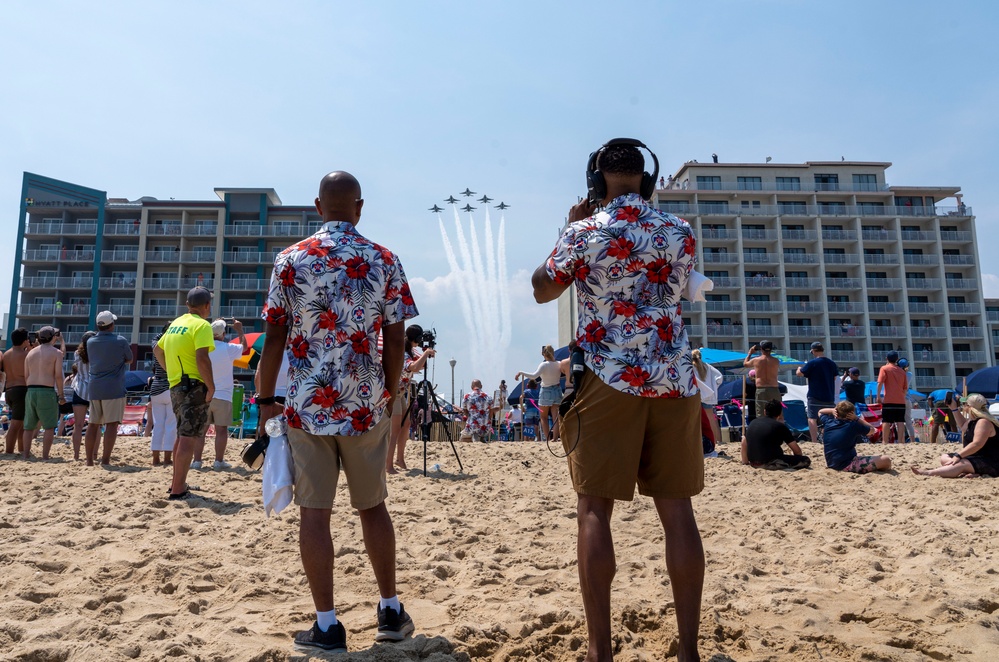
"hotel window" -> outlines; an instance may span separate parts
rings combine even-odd
[[[697,176],[696,178],[698,190],[721,190],[721,180],[720,176]]]
[[[810,295],[787,295],[786,297],[787,301],[792,302],[810,302]]]
[[[808,272],[804,271],[785,271],[785,277],[790,279],[791,278],[808,278]]]
[[[927,296],[917,296],[912,295],[908,296],[908,303],[929,303],[929,300]]]
[[[737,179],[737,186],[738,190],[762,190],[762,181],[761,177],[749,177],[739,176]]]
[[[728,248],[726,247],[704,247],[704,254],[728,254]]]
[[[915,372],[917,377],[935,377],[936,373],[935,368],[916,367]]]
[[[833,352],[842,351],[853,351],[854,347],[852,343],[832,343],[831,348]]]
[[[876,175],[872,174],[853,174],[852,177],[854,189],[860,191],[877,191],[877,182]]]
[[[741,201],[741,208],[746,209],[752,208],[753,209],[761,209],[761,202],[757,200],[752,201]]]
[[[868,295],[868,303],[888,303],[890,299],[886,296],[880,295]]]
[[[846,295],[827,295],[827,303],[848,303],[850,298]]]
[[[839,189],[838,175],[834,174],[814,174],[815,190],[820,191],[835,191]]]
[[[668,213],[685,213],[689,212],[689,204],[685,201],[660,201],[660,209]]]
[[[885,207],[883,202],[858,202],[857,205],[862,216],[863,215],[884,215],[885,211]],[[877,230],[881,228],[873,228]]]
[[[705,296],[707,301],[722,302],[726,302],[730,301],[730,295],[726,294],[721,295],[717,294],[706,294]]]
[[[798,255],[805,254],[806,249],[801,247],[784,247],[783,250],[784,255]]]
[[[866,279],[887,279],[887,272],[868,271],[866,274]]]
[[[871,319],[870,323],[872,327],[889,327],[893,326],[890,320],[886,319]]]
[[[800,190],[800,177],[776,177],[776,189],[781,190],[796,191]]]
[[[892,343],[883,343],[877,342],[872,344],[872,352],[886,352],[891,351],[895,348]]]
[[[703,201],[699,204],[703,213],[723,213],[729,211],[728,201]]]
[[[790,350],[793,352],[806,352],[806,353],[810,351],[810,343],[806,343],[792,342],[790,345]]]
[[[913,343],[913,352],[928,352],[933,351],[933,343]]]
[[[906,272],[905,277],[908,280],[923,280],[926,278],[926,274],[923,272]]]
[[[195,246],[194,249],[195,256],[208,258],[206,257],[214,256],[215,252],[215,246]]]

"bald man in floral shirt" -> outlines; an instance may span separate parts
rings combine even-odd
[[[395,533],[387,508],[386,467],[394,392],[400,381],[404,350],[404,321],[418,315],[404,271],[395,253],[366,239],[357,230],[363,204],[359,182],[349,173],[338,171],[323,177],[315,206],[325,222],[316,234],[278,254],[262,318],[266,323],[266,339],[261,358],[258,404],[272,405],[283,351],[289,356],[287,400],[284,408],[294,469],[294,500],[300,507],[300,552],[318,617],[313,627],[295,636],[295,647],[303,650],[346,651],[346,631],[335,615],[333,587],[334,552],[330,529],[332,508],[341,467],[347,480],[352,507],[358,511],[365,545],[379,589],[377,641],[400,641],[414,631],[414,624],[397,597],[395,579]],[[377,350],[379,333],[383,335],[383,351]]]
[[[466,416],[465,434],[470,435],[474,441],[487,442],[493,430],[490,420],[492,398],[482,391],[482,384],[480,380],[476,379],[471,382],[472,392],[464,395],[462,408]]]

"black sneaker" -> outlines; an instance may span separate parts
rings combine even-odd
[[[319,649],[337,652],[347,652],[345,627],[339,621],[325,633],[319,627],[317,622],[307,631],[299,632],[294,639],[294,644],[296,648],[307,652],[312,649]]]
[[[390,607],[377,609],[378,621],[378,630],[375,638],[375,642],[388,641],[401,641],[414,631],[415,627],[412,619],[405,611],[402,603],[398,612]]]

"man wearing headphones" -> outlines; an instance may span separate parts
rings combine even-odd
[[[534,295],[539,304],[556,299],[574,284],[579,313],[576,342],[584,354],[585,366],[574,404],[564,418],[562,439],[568,455],[570,476],[577,495],[578,567],[589,640],[587,660],[612,660],[610,597],[615,561],[610,525],[615,499],[632,501],[636,482],[641,494],[652,497],[666,534],[666,562],[675,600],[679,634],[679,661],[698,660],[697,644],[704,565],[702,545],[690,498],[702,491],[704,482],[700,426],[700,400],[691,363],[691,351],[680,311],[680,298],[696,260],[694,234],[685,221],[648,205],[659,172],[655,154],[653,174],[644,171],[641,141],[617,138],[591,154],[587,168],[588,199],[570,208],[568,223],[548,259],[533,274]]]

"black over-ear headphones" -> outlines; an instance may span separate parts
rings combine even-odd
[[[609,147],[620,145],[631,146],[647,150],[653,159],[654,167],[652,174],[647,171],[643,173],[640,189],[641,196],[646,200],[650,199],[654,192],[657,178],[659,173],[659,163],[655,154],[643,143],[637,139],[625,138],[619,138],[608,141],[596,151],[590,154],[586,169],[587,191],[587,196],[591,204],[597,205],[606,197],[607,191],[606,181],[603,174],[597,167],[600,154]]]

